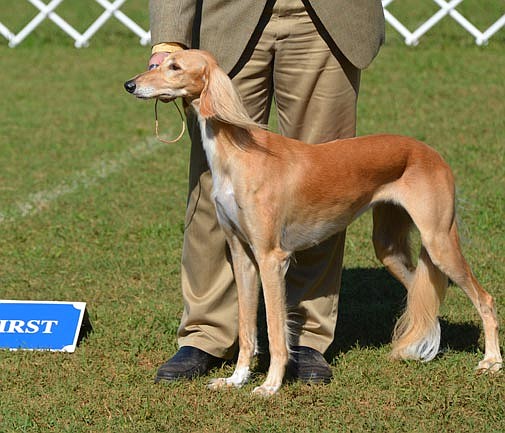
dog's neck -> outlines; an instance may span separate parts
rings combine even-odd
[[[227,123],[216,117],[208,118],[203,117],[199,110],[199,105],[194,101],[191,105],[197,117],[200,129],[203,146],[211,169],[218,164],[223,164],[233,157],[237,157],[237,152],[257,150],[266,150],[255,142],[252,132],[245,128]]]
[[[197,116],[201,134],[202,143],[207,159],[210,168],[213,173],[221,172],[226,169],[231,158],[233,158],[233,154],[241,150],[234,143],[239,135],[249,135],[248,131],[236,127],[232,125],[228,125],[215,119],[210,119],[202,117],[198,111]]]
[[[203,149],[204,149],[211,172],[214,172],[222,163],[222,154],[223,152],[219,143],[216,137],[216,133],[215,129],[212,124],[212,120],[209,120],[202,117],[198,111],[197,116],[200,129],[202,143]]]

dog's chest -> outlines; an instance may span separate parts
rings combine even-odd
[[[231,230],[240,236],[244,237],[239,217],[239,208],[236,201],[235,192],[230,177],[225,173],[220,165],[220,159],[214,133],[205,120],[199,117],[200,126],[203,146],[205,151],[212,176],[213,185],[212,190],[212,197],[215,202],[218,221],[223,228]]]
[[[233,186],[230,180],[223,177],[213,176],[213,196],[216,206],[217,217],[219,222],[223,228],[231,230],[239,235],[243,235],[243,231],[240,223],[239,214],[239,209],[236,200]]]

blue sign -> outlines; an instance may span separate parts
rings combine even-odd
[[[74,352],[76,347],[78,337],[84,315],[86,304],[82,302],[51,302],[0,300],[0,348],[13,349],[50,350],[55,351]]]

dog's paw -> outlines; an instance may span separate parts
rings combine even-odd
[[[279,386],[268,386],[264,384],[260,386],[255,388],[252,393],[259,396],[264,397],[269,397],[277,393]]]
[[[224,388],[233,386],[233,384],[229,382],[228,381],[229,378],[215,378],[217,379],[212,379],[207,386],[209,389],[214,390],[218,390]]]
[[[477,367],[476,368],[477,374],[495,373],[501,370],[502,366],[502,360],[500,359],[485,359],[481,361],[480,361]]]
[[[208,386],[209,389],[215,390],[227,387],[234,387],[239,388],[246,384],[248,380],[250,372],[248,367],[243,367],[235,369],[233,375],[227,378],[219,378],[211,380]]]

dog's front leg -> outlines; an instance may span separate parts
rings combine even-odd
[[[269,343],[271,359],[267,377],[264,383],[260,386],[254,389],[253,393],[264,396],[269,396],[276,393],[282,384],[289,355],[286,302],[285,287],[285,277],[289,264],[289,254],[279,248],[264,253],[256,252],[256,259],[258,263],[263,289],[266,311]]]
[[[230,248],[232,259],[234,273],[238,291],[239,325],[239,354],[237,363],[233,375],[227,378],[219,378],[211,381],[208,388],[215,389],[232,386],[241,387],[246,383],[250,375],[250,366],[256,345],[257,327],[257,315],[259,292],[258,272],[250,250],[234,234],[227,237]]]

